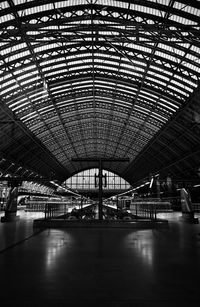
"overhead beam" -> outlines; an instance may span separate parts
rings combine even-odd
[[[92,158],[87,158],[87,157],[85,158],[72,158],[71,161],[76,162],[99,162],[99,160],[100,160],[104,162],[128,162],[130,161],[129,158],[94,158],[96,157]]]

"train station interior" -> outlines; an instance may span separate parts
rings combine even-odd
[[[37,307],[44,306],[147,307],[199,306],[200,256],[200,47],[200,0],[63,0],[0,0],[0,305],[5,306]]]

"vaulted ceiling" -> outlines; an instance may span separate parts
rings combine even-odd
[[[133,184],[153,173],[171,174],[175,177],[199,179],[198,170],[200,166],[200,90],[199,86],[200,70],[200,1],[146,0],[119,1],[115,0],[68,0],[64,1],[30,0],[9,0],[0,2],[0,170],[2,174],[9,173],[22,176],[51,177],[63,180],[82,170],[97,166],[97,161],[88,162],[89,158],[110,159],[104,163],[104,168],[117,173]],[[130,162],[111,162],[112,158],[128,158]],[[76,162],[71,160],[80,158],[88,161]]]

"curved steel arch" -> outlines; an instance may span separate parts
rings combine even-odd
[[[101,157],[120,156],[129,157],[131,162],[129,168],[133,171],[132,163],[142,157],[142,153],[164,128],[185,105],[199,84],[200,62],[198,62],[200,50],[200,8],[199,1],[179,1],[167,0],[166,2],[150,0],[142,1],[83,0],[81,6],[78,0],[70,1],[40,1],[7,0],[2,3],[0,14],[0,84],[2,101],[35,139],[36,144],[43,144],[45,148],[64,169],[69,177],[71,173],[79,171],[85,166],[81,164],[74,166],[70,159],[77,157]],[[191,130],[184,135],[184,124],[178,123],[157,143],[158,153],[149,155],[155,157],[156,161],[164,161],[170,164],[173,157],[187,151],[198,143],[198,135],[194,137]],[[129,172],[125,166],[119,165],[120,173],[130,177]],[[18,159],[22,149],[20,145],[14,152],[14,156]],[[175,147],[173,140],[169,142],[163,147],[167,139],[172,140],[175,136],[179,140]],[[150,157],[146,163],[147,172],[151,172]],[[116,163],[109,167],[116,172]],[[6,148],[5,152],[12,148],[12,144]],[[166,147],[171,152],[169,156]],[[187,116],[183,120],[187,122]]]

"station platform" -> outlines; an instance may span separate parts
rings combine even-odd
[[[90,219],[77,220],[55,219],[49,219],[51,220],[45,219],[35,219],[33,225],[34,227],[39,228],[119,228],[140,229],[144,229],[155,228],[168,227],[168,221],[164,219],[158,219],[154,220],[142,218],[141,219],[127,220],[106,220]]]
[[[40,217],[40,213],[22,212],[17,213],[21,216],[19,221],[12,223],[0,223],[0,298],[2,306],[24,306],[33,307],[47,306],[51,307],[56,306],[120,307],[173,306],[199,306],[200,302],[199,289],[200,263],[200,224],[188,224],[180,221],[180,213],[162,213],[157,216],[169,220],[169,227],[157,229],[95,228],[47,229],[33,229],[33,220]]]

